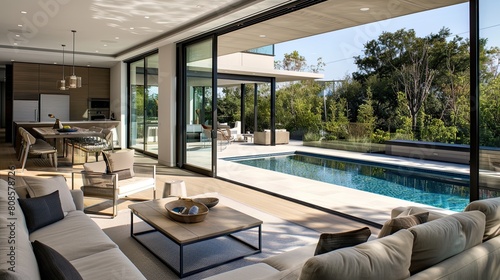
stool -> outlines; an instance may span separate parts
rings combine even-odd
[[[169,181],[165,182],[164,187],[163,194],[163,198],[171,196],[186,197],[187,197],[187,193],[185,183],[182,179],[177,181]]]

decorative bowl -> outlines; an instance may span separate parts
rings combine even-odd
[[[57,129],[58,132],[76,132],[77,130],[77,128],[64,128],[60,129]]]
[[[184,198],[180,198],[179,200],[172,201],[165,204],[166,209],[170,218],[178,222],[187,223],[195,223],[202,222],[205,218],[209,211],[208,207],[202,203],[196,202],[191,199]],[[193,206],[199,207],[196,214],[188,214],[189,210],[191,210]],[[186,211],[179,212],[179,210],[184,208]]]
[[[211,208],[217,205],[219,201],[219,199],[215,197],[200,197],[198,198],[193,198],[193,201],[201,203],[205,205],[209,208]]]

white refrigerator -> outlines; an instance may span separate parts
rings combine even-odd
[[[64,94],[40,94],[39,100],[40,102],[40,122],[50,122],[55,120],[47,116],[50,114],[52,114],[62,122],[70,120],[70,95]]]

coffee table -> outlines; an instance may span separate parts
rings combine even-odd
[[[210,210],[204,221],[197,223],[185,223],[177,222],[168,217],[168,213],[164,206],[167,202],[178,199],[176,198],[165,198],[156,200],[138,203],[130,205],[131,213],[131,227],[130,232],[131,236],[158,258],[180,277],[188,276],[243,257],[259,253],[261,252],[262,244],[262,231],[261,229],[262,221],[231,208],[220,204],[210,209]],[[222,242],[235,242],[229,240],[235,240],[240,243],[248,249],[240,255],[229,257],[229,259],[220,260],[220,259],[189,271],[185,271],[186,262],[193,261],[192,257],[185,260],[185,250],[187,246],[198,244],[202,242],[206,242],[218,238],[224,238]],[[139,237],[144,234],[148,234],[153,232],[157,232],[170,240],[179,247],[179,262],[175,264],[161,256],[157,253],[158,247],[142,241]],[[234,236],[234,234],[240,232],[250,230],[256,231],[257,241],[258,245],[256,246],[239,237]],[[134,232],[134,216],[138,217],[150,226],[153,230],[147,230],[139,232]],[[222,253],[218,256],[225,254],[222,252],[209,252],[213,254]]]

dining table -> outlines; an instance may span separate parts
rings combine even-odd
[[[58,157],[67,157],[67,143],[68,139],[75,138],[94,137],[98,136],[102,136],[101,132],[90,130],[88,128],[84,128],[74,127],[70,128],[56,129],[52,127],[33,127],[33,130],[41,137],[48,142],[52,142],[58,151]],[[72,157],[74,157],[74,153],[72,153]]]

